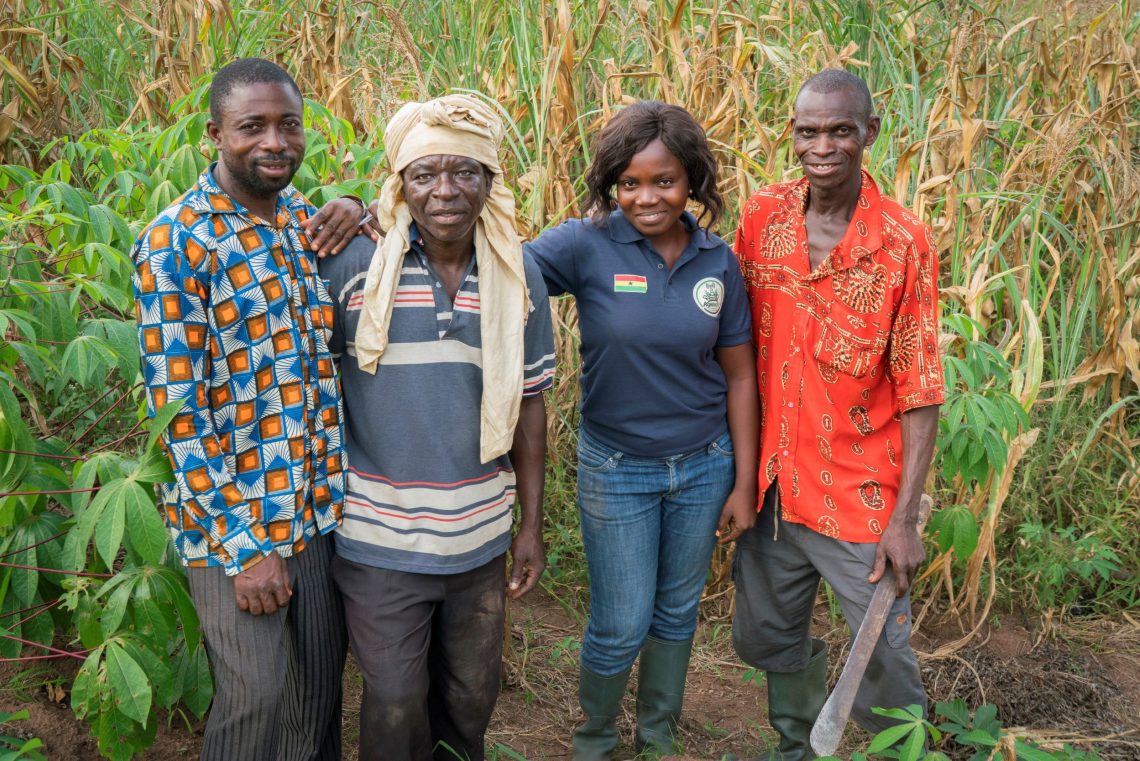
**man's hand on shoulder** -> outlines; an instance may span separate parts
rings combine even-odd
[[[350,197],[341,197],[328,202],[318,210],[316,214],[302,222],[301,227],[310,237],[312,250],[320,257],[339,254],[350,241],[358,234],[368,235],[373,241],[378,241],[383,233],[375,219],[375,213],[365,213],[361,200]]]
[[[529,592],[537,583],[546,566],[545,550],[540,526],[532,527],[524,524],[520,527],[513,540],[511,548],[511,571],[508,584],[508,594],[511,599],[518,599]]]
[[[292,594],[292,590],[285,561],[275,552],[271,552],[254,565],[234,577],[234,586],[236,602],[239,609],[254,615],[271,614],[288,604]]]
[[[887,560],[891,563],[896,579],[896,596],[901,597],[907,594],[918,569],[926,561],[926,551],[913,519],[905,520],[901,509],[896,509],[897,518],[893,515],[882,535],[878,544],[871,573],[868,580],[872,584],[876,583],[884,576]]]

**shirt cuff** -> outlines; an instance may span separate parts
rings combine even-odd
[[[717,348],[724,348],[742,345],[752,340],[752,330],[730,334],[720,335],[715,345]]]
[[[550,370],[530,379],[524,379],[523,398],[539,395],[553,386],[554,371],[552,367]]]
[[[261,524],[253,524],[248,527],[231,533],[220,542],[225,555],[223,566],[226,576],[235,576],[251,567],[274,551],[274,546]]]
[[[897,406],[900,413],[904,413],[911,410],[926,406],[939,405],[945,401],[945,392],[943,386],[937,386],[905,392],[899,392]]]

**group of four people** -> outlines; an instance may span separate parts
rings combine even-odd
[[[190,190],[142,231],[133,252],[139,333],[150,411],[182,404],[163,437],[177,480],[161,488],[165,512],[202,624],[217,689],[201,749],[203,759],[337,759],[346,634],[363,676],[360,759],[478,759],[498,692],[505,601],[533,589],[545,566],[542,525],[546,416],[543,397],[555,370],[549,295],[572,294],[578,306],[582,361],[577,497],[590,581],[590,613],[580,655],[580,721],[572,737],[574,759],[608,759],[619,741],[615,720],[638,658],[637,746],[667,753],[675,741],[701,592],[715,542],[736,541],[734,644],[745,663],[768,672],[769,720],[780,736],[775,758],[809,758],[808,731],[826,696],[826,648],[809,634],[819,577],[829,580],[854,630],[888,561],[894,567],[899,594],[857,699],[856,719],[871,729],[884,724],[869,708],[926,703],[909,637],[907,586],[925,555],[914,525],[943,395],[937,336],[937,255],[925,225],[879,192],[860,160],[879,130],[865,83],[849,73],[828,69],[807,81],[797,96],[791,130],[805,179],[766,187],[745,203],[734,251],[708,229],[723,212],[715,159],[698,123],[680,107],[643,101],[621,109],[599,133],[586,179],[588,217],[571,220],[520,246],[513,201],[498,158],[504,125],[487,103],[463,94],[402,106],[386,127],[383,144],[391,171],[370,211],[378,229],[360,225],[364,211],[354,198],[337,199],[318,212],[289,184],[305,153],[301,91],[285,71],[261,59],[243,59],[221,69],[211,82],[208,132],[220,156]]]

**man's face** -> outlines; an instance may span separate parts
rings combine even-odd
[[[801,92],[797,99],[791,124],[794,150],[812,187],[827,190],[853,184],[860,174],[863,150],[874,142],[879,132],[880,118],[865,113],[865,106],[858,94],[845,88],[829,93],[821,93],[808,89]]]
[[[491,179],[482,164],[474,159],[453,155],[431,155],[412,162],[402,172],[405,198],[412,216],[425,240],[431,242],[454,243],[474,236],[475,225],[490,191]]]
[[[221,122],[207,121],[207,131],[218,150],[225,174],[239,196],[244,195],[257,199],[275,198],[277,193],[288,185],[304,157],[305,137],[302,118],[303,104],[296,92],[284,83],[257,83],[235,86],[224,101]]]

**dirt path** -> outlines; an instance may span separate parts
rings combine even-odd
[[[981,646],[943,658],[923,658],[923,678],[933,701],[960,697],[975,706],[984,700],[996,704],[1004,727],[1027,727],[1037,739],[1067,741],[1116,736],[1114,741],[1100,746],[1103,759],[1140,759],[1140,624],[1128,621],[1071,625],[1063,638],[1037,638],[1008,613],[1000,626],[984,635]],[[512,607],[510,654],[505,666],[505,684],[488,737],[488,745],[499,746],[498,759],[569,759],[569,733],[577,720],[576,663],[580,624],[550,596],[536,593],[526,604]],[[745,680],[750,676],[732,652],[730,629],[725,623],[705,622],[699,631],[687,691],[681,741],[689,759],[719,759],[726,751],[748,756],[766,753],[771,735],[765,718],[764,689]],[[74,719],[67,702],[68,675],[47,668],[21,669],[8,665],[0,671],[0,710],[30,709],[31,719],[3,727],[3,733],[43,738],[52,761],[98,761],[94,743],[83,724]],[[174,714],[160,726],[156,743],[143,757],[148,761],[197,758],[202,724]],[[355,761],[361,678],[351,666],[345,677],[345,761]],[[845,633],[831,623],[825,606],[819,606],[816,619],[817,633],[833,642],[832,679],[836,677],[845,656]],[[619,724],[624,740],[616,759],[632,759],[633,698],[630,694]],[[950,628],[915,636],[916,649],[928,654],[960,633]],[[840,753],[846,756],[867,738],[852,725]]]

